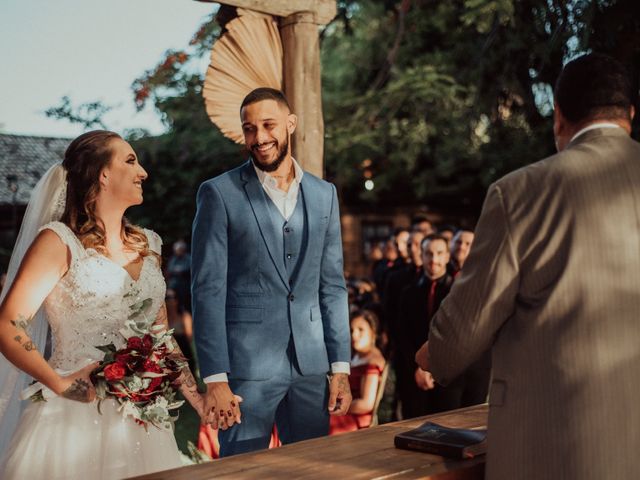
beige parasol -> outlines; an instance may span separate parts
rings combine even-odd
[[[238,9],[238,17],[226,24],[227,31],[215,42],[211,54],[211,60],[204,83],[203,92],[207,114],[215,125],[221,130],[223,134],[237,143],[244,143],[239,113],[239,106],[246,95],[255,88],[267,86],[281,90],[283,86],[283,49],[277,23],[273,17],[245,9]]]

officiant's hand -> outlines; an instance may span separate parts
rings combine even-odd
[[[56,389],[56,393],[60,396],[68,399],[85,403],[90,403],[95,399],[96,393],[94,386],[90,378],[91,372],[100,365],[100,362],[94,362],[75,372],[67,376],[60,377],[59,385]]]
[[[414,374],[414,378],[417,386],[422,390],[429,390],[435,388],[435,382],[433,377],[431,373],[427,371],[425,371],[418,367]]]
[[[415,362],[419,365],[422,370],[428,371],[430,370],[429,359],[429,343],[427,340],[420,348],[417,352],[415,356]]]
[[[207,384],[207,391],[205,399],[203,423],[211,424],[214,429],[218,428],[225,430],[237,423],[241,423],[240,401],[242,403],[242,398],[233,394],[227,382],[213,382]]]
[[[330,415],[343,415],[347,413],[352,400],[351,391],[347,374],[343,373],[336,373],[331,375],[329,385],[329,402],[328,407]]]

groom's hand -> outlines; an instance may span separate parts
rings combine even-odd
[[[330,415],[343,415],[347,413],[352,400],[351,391],[348,379],[348,374],[344,373],[335,373],[330,377],[329,388],[329,402],[328,407]]]
[[[239,405],[243,398],[233,394],[227,382],[213,382],[207,384],[207,390],[202,421],[207,424],[211,424],[214,429],[221,428],[223,431],[237,423],[241,423],[241,414]]]

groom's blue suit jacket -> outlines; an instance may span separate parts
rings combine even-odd
[[[325,374],[329,371],[330,363],[350,361],[350,341],[347,296],[344,280],[339,211],[335,186],[305,172],[301,181],[298,202],[303,201],[307,232],[294,275],[290,278],[284,264],[282,230],[276,230],[270,218],[272,207],[252,165],[249,161],[241,166],[203,183],[197,194],[197,211],[193,226],[192,247],[192,285],[194,330],[202,378],[225,371],[231,379],[268,380],[281,364],[291,337],[300,370],[303,375]]]

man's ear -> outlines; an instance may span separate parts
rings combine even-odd
[[[557,138],[564,133],[564,131],[566,128],[566,120],[559,107],[557,103],[554,101],[553,124],[553,132],[555,137]]]
[[[293,134],[295,132],[297,125],[297,117],[295,114],[289,113],[287,119],[287,130],[289,134]]]
[[[630,110],[630,120],[633,120],[635,116],[636,110],[634,105],[631,105]]]

